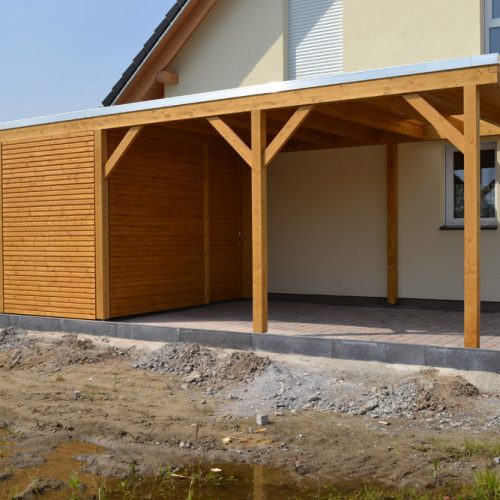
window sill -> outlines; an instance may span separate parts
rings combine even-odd
[[[463,231],[464,230],[464,226],[456,225],[443,225],[438,229],[443,230],[459,230]],[[497,230],[497,224],[481,224],[480,230]]]

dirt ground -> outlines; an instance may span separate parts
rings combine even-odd
[[[67,498],[72,479],[87,485],[76,498],[97,498],[97,489],[103,477],[115,485],[131,476],[154,477],[161,470],[182,471],[192,467],[230,469],[237,464],[251,466],[251,471],[276,476],[276,471],[283,471],[291,492],[289,497],[299,498],[303,482],[331,488],[324,498],[338,498],[333,491],[360,491],[366,487],[400,489],[438,499],[472,482],[478,471],[500,470],[494,459],[500,457],[500,376],[472,374],[347,362],[305,357],[239,353],[179,345],[162,348],[162,344],[10,330],[0,334],[0,498],[34,498],[39,494],[49,498]],[[274,498],[253,485],[253,489],[223,498]],[[256,425],[256,413],[263,411],[269,415],[269,425]]]

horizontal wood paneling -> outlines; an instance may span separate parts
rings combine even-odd
[[[208,180],[204,176],[204,145],[149,136],[146,129],[128,151],[109,178],[110,284],[110,298],[111,316],[115,317],[205,304],[204,183]],[[208,152],[209,239],[209,301],[240,298],[242,294],[241,201],[241,162],[233,151],[224,146],[218,147],[210,144]],[[109,150],[113,152],[123,134],[109,133]]]
[[[109,179],[110,284],[110,305],[112,317],[190,306],[203,303],[203,155],[202,146],[164,140],[142,134],[136,141],[116,167]],[[109,133],[109,152],[116,147],[121,136],[116,133]]]
[[[84,133],[64,137],[4,144],[2,150],[3,181],[2,188],[4,279],[4,310],[9,313],[57,316],[87,319],[95,319],[95,237],[94,182],[94,133]]]

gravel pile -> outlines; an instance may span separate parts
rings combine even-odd
[[[157,350],[140,357],[133,366],[134,368],[182,376],[185,382],[197,385],[203,385],[214,380],[221,381],[248,381],[270,364],[269,358],[257,356],[249,352],[234,352],[230,354],[218,350],[214,350],[194,344],[175,343],[177,344],[167,344]]]
[[[413,419],[419,416],[431,416],[438,415],[444,419],[466,398],[478,395],[480,391],[461,377],[441,377],[432,373],[423,373],[403,379],[393,385],[365,382],[353,382],[342,379],[329,378],[299,370],[291,370],[279,364],[272,364],[261,374],[250,383],[224,394],[228,399],[234,401],[230,408],[232,414],[240,416],[249,416],[256,413],[276,413],[293,410],[310,409],[335,412],[353,415],[364,415],[376,418],[402,418]]]
[[[18,327],[11,326],[4,329],[0,331],[0,351],[7,351],[31,345],[33,340],[27,336],[27,332],[23,329]]]

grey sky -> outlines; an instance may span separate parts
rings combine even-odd
[[[172,0],[0,0],[0,121],[98,107],[104,98],[173,4]]]

